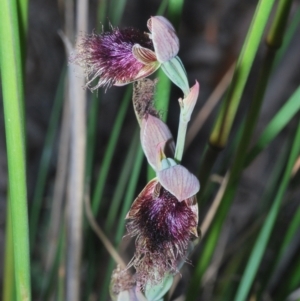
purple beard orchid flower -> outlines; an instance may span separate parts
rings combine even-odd
[[[148,76],[157,70],[161,64],[171,59],[176,56],[179,50],[179,41],[176,35],[175,30],[169,21],[161,16],[150,17],[147,23],[150,33],[144,33],[136,29],[132,28],[119,29],[115,28],[108,32],[83,36],[78,44],[77,51],[70,57],[70,62],[82,66],[88,78],[86,86],[89,87],[94,80],[99,77],[98,83],[91,89],[92,91],[102,86],[109,87],[113,85],[120,86],[124,85]]]
[[[168,128],[159,118],[146,114],[142,121],[141,128],[141,143],[149,164],[156,170],[157,177],[150,181],[138,196],[132,205],[130,210],[126,217],[129,221],[127,225],[127,230],[131,236],[137,236],[136,243],[136,252],[130,264],[135,267],[138,281],[142,287],[147,283],[157,284],[161,282],[163,278],[167,273],[174,274],[178,272],[178,266],[185,259],[189,241],[193,236],[197,237],[198,209],[196,195],[200,188],[200,184],[196,177],[192,174],[184,167],[178,164],[171,158],[166,157],[166,154],[174,154],[175,145],[171,134]]]

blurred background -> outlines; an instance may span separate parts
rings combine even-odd
[[[62,40],[57,32],[66,30],[67,19],[65,14],[66,4],[63,0],[29,0],[29,6],[26,69],[25,101],[27,145],[27,176],[29,213],[32,208],[46,136],[55,99],[63,70],[68,63]],[[200,83],[201,91],[192,119],[191,125],[209,97],[237,59],[249,28],[258,1],[251,0],[245,1],[231,0],[223,1],[185,0],[177,30],[180,42],[180,56],[186,68],[190,85],[196,80]],[[266,205],[260,202],[276,160],[284,149],[287,133],[294,129],[299,117],[293,119],[267,148],[243,172],[235,199],[225,223],[217,246],[222,255],[215,254],[214,263],[203,281],[203,288],[198,296],[198,300],[223,300],[218,293],[223,281],[238,283],[241,276],[237,270],[226,279],[228,263],[238,252],[245,252],[249,245],[259,221],[268,211]],[[299,25],[282,59],[270,77],[265,97],[253,139],[253,143],[274,115],[299,85],[300,73],[300,27]],[[61,110],[53,135],[50,164],[42,197],[35,242],[31,252],[33,300],[39,300],[44,284],[42,277],[47,272],[45,239],[49,227],[55,182],[59,166],[58,165],[62,115]],[[99,6],[102,1],[90,0],[89,5],[88,33],[108,30],[110,25],[121,28],[131,26],[148,32],[146,24],[149,17],[155,15],[162,2],[155,0],[128,0],[120,3],[107,1],[107,10],[101,13],[103,21],[99,22]],[[91,190],[95,189],[98,175],[115,120],[127,87],[113,87],[105,91],[93,92],[87,91],[87,113],[97,97],[96,137],[92,157]],[[85,232],[82,268],[82,288],[83,300],[106,300],[107,296],[101,299],[99,292],[104,281],[109,256],[103,249],[101,242],[92,231]],[[97,221],[101,227],[105,227],[106,219],[126,155],[137,128],[137,123],[133,111],[130,106],[127,111],[106,181],[98,214]],[[232,142],[252,99],[263,57],[266,50],[264,41],[262,41],[243,94],[228,145],[220,155],[214,167],[217,175],[224,176],[232,156]],[[195,132],[195,137],[188,136],[189,145],[183,157],[183,163],[192,173],[198,173],[200,159],[208,140],[219,106],[215,106],[201,130]],[[261,274],[265,263],[267,267],[274,258],[274,249],[271,247],[283,238],[285,228],[299,205],[300,189],[297,181],[290,189],[289,196],[280,211],[278,226],[264,257]],[[3,282],[3,264],[5,240],[5,221],[7,186],[7,169],[4,131],[0,131],[0,287]],[[175,138],[177,132],[179,109],[177,99],[182,96],[179,89],[172,85],[169,109],[161,114],[167,116],[167,122]],[[300,252],[300,234],[293,242],[293,249],[282,268],[276,275],[270,287],[270,295],[262,297],[265,300],[273,300],[272,293],[276,292],[276,286],[293,263],[292,259]],[[184,267],[172,300],[181,295],[186,288],[193,271],[197,256],[201,255],[201,246],[189,262]],[[127,263],[132,255],[134,243],[127,238],[119,250]],[[147,165],[145,159],[142,164],[142,170],[134,195],[136,196],[147,182]],[[213,198],[213,193],[199,208],[200,223],[204,218]],[[117,225],[122,218],[120,208],[116,220],[105,233],[109,238],[116,234]],[[294,1],[291,9],[290,20],[294,16],[300,2]],[[123,6],[125,11],[119,16],[112,17],[112,11]],[[3,129],[3,106],[0,110],[0,122]],[[47,288],[50,297],[51,288]]]

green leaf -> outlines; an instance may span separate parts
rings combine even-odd
[[[300,123],[299,123],[295,136],[293,144],[291,148],[290,155],[275,198],[271,208],[260,232],[254,247],[251,254],[234,300],[237,301],[241,301],[246,300],[248,294],[252,285],[253,281],[258,269],[261,262],[262,257],[264,253],[278,214],[280,208],[281,202],[288,185],[290,178],[291,172],[297,157],[300,151]]]
[[[178,56],[177,56],[164,63],[162,63],[161,67],[164,72],[172,82],[180,88],[183,92],[184,96],[187,96],[189,92],[189,86],[186,71],[182,62]]]
[[[168,274],[168,275],[165,276],[161,283],[158,284],[153,286],[149,283],[146,284],[145,294],[146,298],[150,301],[158,301],[163,298],[163,297],[166,293],[171,287],[173,283],[173,276]]]

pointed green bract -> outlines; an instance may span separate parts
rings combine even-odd
[[[189,86],[186,71],[182,62],[178,56],[177,56],[162,64],[161,67],[164,72],[174,84],[180,88],[183,92],[184,96],[187,96],[189,93]]]
[[[147,283],[145,291],[145,295],[148,301],[157,301],[161,300],[166,293],[171,287],[173,283],[173,279],[174,277],[169,274],[167,274],[164,278],[162,282],[162,283],[153,286],[149,283]]]

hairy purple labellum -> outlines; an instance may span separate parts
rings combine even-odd
[[[185,256],[189,241],[193,235],[197,236],[198,211],[195,196],[181,202],[173,195],[162,187],[158,181],[155,179],[150,181],[134,202],[126,218],[130,220],[127,226],[128,231],[131,236],[137,236],[136,245],[136,252],[131,264],[135,267],[137,274],[140,283],[144,284],[148,281],[155,283],[159,283],[166,273],[176,273],[178,264]]]
[[[81,38],[81,42],[77,48],[77,53],[72,56],[70,61],[83,67],[88,77],[87,87],[99,76],[99,81],[95,87],[90,90],[95,90],[101,86],[122,85],[129,83],[138,79],[149,75],[155,71],[160,65],[157,61],[155,55],[152,41],[147,34],[133,28],[120,29],[116,28],[109,32],[105,32],[101,34],[95,34],[87,35]]]

